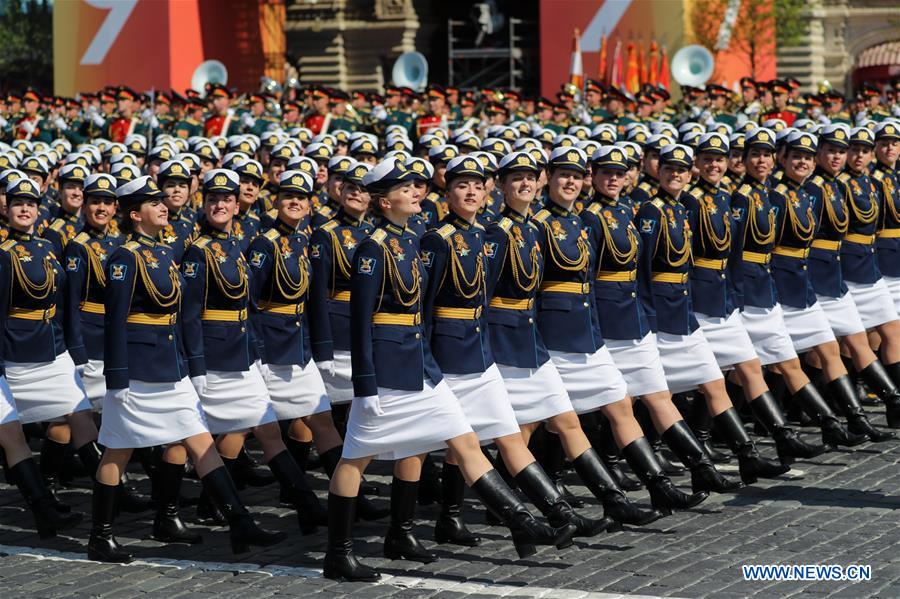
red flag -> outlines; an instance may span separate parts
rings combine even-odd
[[[650,43],[649,55],[648,76],[647,83],[655,86],[658,81],[659,70],[658,51],[658,46],[655,40]]]
[[[662,45],[661,54],[662,55],[658,83],[668,91],[670,87],[670,69],[666,45]]]
[[[598,70],[598,80],[602,83],[606,83],[607,79],[607,39],[604,33],[601,38],[600,54]]]
[[[638,66],[640,86],[644,84],[648,81],[647,64],[645,60],[645,56],[643,47],[640,43],[638,46]]]
[[[615,87],[620,89],[624,86],[623,75],[623,58],[621,46],[621,40],[617,40],[613,56],[610,78],[610,84]]]
[[[627,65],[627,69],[625,77],[625,85],[627,90],[633,94],[638,92],[640,90],[639,67],[635,45],[633,43],[629,43],[627,47],[628,60]]]
[[[569,82],[580,90],[583,90],[583,73],[582,58],[580,46],[580,31],[576,28],[574,32],[573,41],[573,46],[570,71],[570,78]]]

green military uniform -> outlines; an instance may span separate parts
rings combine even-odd
[[[333,117],[330,124],[329,131],[342,130],[351,132],[356,131],[359,127],[359,122],[346,116],[341,116],[339,117]]]
[[[186,118],[175,123],[172,132],[173,135],[184,138],[188,138],[193,136],[202,135],[204,131],[203,124],[191,118]]]
[[[612,115],[606,110],[601,107],[597,107],[589,111],[589,115],[592,123],[596,124],[609,122],[612,118]]]
[[[412,114],[401,109],[389,108],[387,111],[387,116],[383,123],[385,128],[391,125],[400,125],[404,127],[411,136],[414,132],[415,119]]]

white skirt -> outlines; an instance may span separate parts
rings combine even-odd
[[[95,412],[101,412],[103,399],[106,393],[106,388],[105,377],[103,373],[104,363],[102,360],[97,360],[89,359],[85,365],[82,377],[83,384],[87,395]]]
[[[189,378],[185,377],[179,381],[161,383],[130,380],[128,392],[123,402],[109,396],[104,400],[102,421],[98,442],[109,448],[139,448],[170,444],[208,431],[199,398]]]
[[[718,364],[721,369],[729,369],[738,364],[752,360],[757,358],[757,353],[749,335],[743,325],[739,311],[735,310],[725,318],[716,317],[695,313],[697,319]]]
[[[665,374],[669,390],[674,394],[694,389],[702,384],[722,379],[723,375],[713,352],[705,338],[701,328],[699,328],[689,335],[676,335],[660,332],[657,336],[657,345]]]
[[[87,397],[80,377],[77,373],[72,359],[67,351],[56,357],[54,361],[43,363],[6,363],[6,376],[18,410],[20,420],[23,424],[56,420],[75,412],[92,409]]]
[[[780,304],[776,304],[773,308],[745,307],[740,313],[741,321],[745,330],[749,336],[762,365],[779,363],[798,358],[784,320],[784,314]]]
[[[228,372],[224,371],[207,371],[206,384],[201,396],[201,404],[211,433],[216,434],[240,431],[276,421],[276,414],[270,401],[265,382],[255,362],[247,371]]]
[[[605,339],[605,344],[617,368],[626,382],[628,394],[632,397],[638,397],[654,393],[667,391],[668,387],[657,344],[656,336],[652,331],[639,340],[619,340]]]
[[[265,381],[274,411],[278,420],[291,420],[323,412],[330,411],[330,404],[321,374],[313,361],[309,361],[304,368],[297,365],[268,365],[268,372]]]
[[[352,379],[351,355],[349,351],[335,350],[333,359],[335,371],[333,376],[329,373],[320,371],[325,387],[327,395],[332,405],[348,403],[354,398]]]
[[[836,298],[823,296],[817,296],[817,302],[824,312],[836,337],[843,337],[865,331],[865,327],[858,313],[852,294],[848,292],[841,297]]]
[[[616,367],[608,349],[604,346],[592,354],[549,351],[551,359],[561,377],[575,413],[582,414],[596,411],[603,406],[625,399],[627,395],[627,385],[622,375]]]
[[[551,359],[536,369],[522,368],[507,365],[497,364],[507,390],[517,421],[521,425],[541,422],[565,412],[573,411],[573,407],[569,398],[564,383]]]
[[[864,326],[868,329],[899,319],[898,312],[893,299],[884,279],[880,279],[873,284],[864,284],[845,281],[852,296],[858,312]]]
[[[882,276],[883,279],[891,295],[897,313],[900,314],[900,278],[896,277]]]
[[[342,457],[352,459],[373,456],[382,460],[397,460],[445,448],[447,440],[472,432],[460,404],[444,380],[434,386],[426,379],[422,391],[413,391],[378,388],[378,397],[383,415],[371,416],[363,413],[360,401],[353,401],[350,406]]]
[[[818,302],[811,306],[801,309],[782,305],[785,324],[795,349],[799,354],[816,346],[836,340],[835,336],[828,318]]]
[[[468,423],[482,443],[486,444],[497,438],[519,433],[520,429],[504,382],[496,364],[492,364],[484,373],[461,374],[444,374],[444,379],[459,402]]]
[[[12,393],[4,376],[0,376],[0,425],[18,421],[19,417],[13,397]]]

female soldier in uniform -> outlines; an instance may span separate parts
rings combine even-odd
[[[502,379],[491,354],[489,337],[483,312],[486,305],[485,274],[485,258],[483,252],[484,229],[477,222],[477,216],[485,198],[485,172],[476,157],[462,156],[450,160],[445,171],[445,191],[449,212],[436,228],[424,235],[421,245],[422,260],[428,274],[424,305],[425,330],[435,358],[451,390],[458,399],[469,423],[482,444],[495,442],[508,472],[537,508],[542,511],[553,525],[574,524],[578,529],[576,536],[593,536],[613,525],[611,520],[591,520],[575,513],[531,454],[522,437]],[[447,452],[442,473],[443,499],[441,513],[435,527],[436,541],[473,546],[480,541],[465,526],[460,514],[465,486],[463,476],[451,452]]]
[[[107,258],[123,242],[123,238],[110,232],[110,224],[116,213],[116,179],[109,174],[94,174],[87,177],[84,188],[85,199],[83,211],[84,227],[66,247],[64,258],[69,298],[68,307],[73,311],[68,317],[77,319],[87,355],[87,361],[82,372],[82,378],[86,392],[95,410],[102,410],[102,401],[106,391],[103,373],[104,318],[105,268]]]
[[[642,206],[636,216],[643,247],[639,256],[637,277],[640,297],[652,329],[657,330],[657,345],[669,390],[675,393],[700,388],[714,422],[738,456],[741,477],[745,484],[755,483],[758,477],[771,478],[787,472],[791,467],[774,463],[761,456],[746,431],[726,392],[724,380],[714,355],[700,328],[694,313],[688,284],[691,253],[691,234],[687,212],[679,199],[690,178],[694,152],[686,146],[675,144],[661,148],[659,174],[660,187],[653,199]]]
[[[769,367],[782,377],[788,390],[805,410],[821,418],[822,441],[826,445],[854,446],[865,442],[866,437],[848,432],[804,372],[802,368],[783,317],[783,310],[776,293],[771,266],[771,253],[775,244],[776,230],[776,213],[769,199],[769,192],[766,182],[774,166],[775,136],[773,132],[764,128],[756,128],[746,133],[744,153],[745,177],[737,186],[731,198],[733,244],[729,262],[729,282],[733,289],[732,298],[740,310],[742,324],[749,335],[762,365]]]
[[[500,162],[500,184],[505,196],[500,219],[487,228],[485,254],[488,258],[488,316],[491,346],[525,440],[543,423],[550,432],[558,435],[566,456],[590,491],[603,502],[606,514],[617,521],[643,525],[658,518],[660,513],[638,509],[629,502],[586,438],[568,395],[565,385],[543,341],[535,305],[544,266],[538,235],[540,228],[530,217],[529,208],[534,199],[538,165],[528,152],[514,152]],[[661,512],[697,505],[707,497],[705,493],[688,496],[678,491],[666,476],[647,477],[653,505]],[[642,465],[642,471],[651,467]]]
[[[237,173],[224,169],[212,169],[204,175],[204,225],[199,236],[187,249],[180,270],[185,280],[183,306],[185,346],[191,380],[200,398],[210,432],[218,437],[217,448],[225,463],[233,469],[248,429],[252,430],[260,444],[269,467],[287,493],[290,502],[297,510],[302,533],[312,533],[324,515],[315,494],[310,489],[303,472],[285,448],[263,377],[257,365],[257,348],[252,336],[248,319],[250,296],[249,270],[233,228],[240,182]]]
[[[535,543],[568,546],[575,527],[550,528],[536,521],[482,454],[478,442],[432,356],[421,324],[423,269],[415,239],[405,226],[409,216],[419,211],[418,199],[407,179],[409,171],[399,160],[387,159],[372,170],[365,178],[375,209],[383,218],[377,230],[357,248],[352,268],[351,303],[352,356],[354,392],[343,455],[332,480],[329,497],[329,541],[325,559],[325,576],[330,578],[373,581],[379,577],[378,572],[360,564],[353,553],[351,532],[361,473],[374,457],[397,460],[392,488],[392,523],[385,542],[386,557],[428,557],[411,531],[419,474],[424,453],[449,445],[459,462],[465,479],[482,500],[511,530],[519,556],[533,555]]]
[[[267,546],[279,542],[285,535],[259,529],[240,500],[233,482],[215,449],[214,442],[206,427],[197,394],[188,377],[188,368],[182,348],[181,305],[183,280],[175,266],[173,248],[158,241],[159,234],[169,221],[162,193],[149,176],[143,176],[116,189],[123,216],[123,226],[131,238],[110,256],[106,272],[104,368],[107,390],[104,402],[101,441],[106,447],[95,481],[93,499],[93,521],[88,550],[89,559],[111,562],[130,562],[133,556],[116,542],[112,529],[116,508],[116,488],[134,448],[168,444],[162,460],[172,467],[173,478],[168,497],[160,497],[161,503],[177,505],[179,476],[174,476],[175,467],[182,468],[189,452],[205,488],[229,521],[232,550],[236,553],[248,551],[251,545]]]
[[[6,361],[6,375],[22,423],[48,422],[41,463],[42,473],[52,490],[62,468],[66,446],[72,440],[87,469],[92,472],[100,460],[100,450],[96,443],[97,431],[92,418],[90,405],[76,368],[88,361],[78,324],[67,309],[66,281],[63,269],[49,243],[34,235],[34,223],[37,216],[28,198],[37,194],[37,188],[31,180],[18,180],[8,188],[10,238],[0,247],[0,266],[9,282],[0,301],[4,340],[3,356]],[[13,212],[9,189],[21,195],[23,200]],[[68,509],[57,502],[59,509]]]
[[[40,538],[50,538],[57,532],[77,525],[82,520],[82,513],[73,513],[65,506],[59,505],[44,484],[23,433],[19,415],[9,386],[6,380],[4,362],[8,340],[4,340],[0,347],[0,445],[3,449],[7,471],[18,487],[34,515],[37,530]],[[10,296],[21,266],[13,267],[13,259],[6,255],[25,240],[23,231],[28,231],[37,217],[39,198],[37,188],[31,180],[23,176],[9,183],[6,190],[7,214],[12,225],[12,238],[0,245],[0,326],[5,330],[9,324]]]
[[[810,458],[825,453],[826,447],[806,445],[787,424],[782,412],[764,379],[761,364],[748,334],[741,323],[740,315],[732,298],[733,290],[728,280],[728,267],[732,246],[730,194],[721,181],[726,169],[729,147],[727,138],[719,133],[705,133],[699,137],[695,163],[698,169],[698,181],[679,198],[688,211],[692,248],[691,295],[696,317],[720,367],[724,370],[734,369],[740,381],[746,398],[753,413],[775,439],[777,454],[783,463],[789,463],[795,458]]]

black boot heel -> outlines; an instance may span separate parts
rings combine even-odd
[[[293,506],[296,511],[300,530],[303,535],[314,534],[318,529],[318,525],[327,523],[327,515],[315,494],[310,487],[303,471],[296,462],[289,451],[285,450],[273,457],[267,464],[284,491],[289,504]]]
[[[470,531],[461,515],[465,489],[466,488],[464,478],[458,466],[444,462],[442,472],[442,506],[440,515],[436,521],[434,531],[434,538],[437,543],[449,543],[471,547],[478,546],[482,539]]]
[[[31,510],[35,521],[35,526],[41,540],[55,537],[58,531],[74,527],[81,522],[83,515],[79,512],[62,512],[58,510],[51,494],[45,486],[37,465],[32,458],[26,458],[10,468],[10,478],[13,479]]]
[[[515,476],[515,482],[528,498],[547,518],[551,526],[562,526],[570,524],[576,527],[576,536],[583,537],[592,537],[606,530],[612,523],[610,519],[606,518],[599,520],[590,519],[579,514],[568,504],[539,464],[535,462],[527,466]]]
[[[323,564],[323,574],[325,578],[345,582],[376,582],[381,578],[378,571],[360,563],[353,552],[352,529],[355,516],[356,497],[342,497],[329,492],[328,501],[328,544]]]
[[[741,488],[741,484],[726,479],[715,467],[711,460],[704,451],[702,446],[684,420],[679,420],[662,433],[661,438],[679,459],[683,463],[688,467],[691,473],[692,491],[697,492],[705,491],[721,493],[734,491]]]

